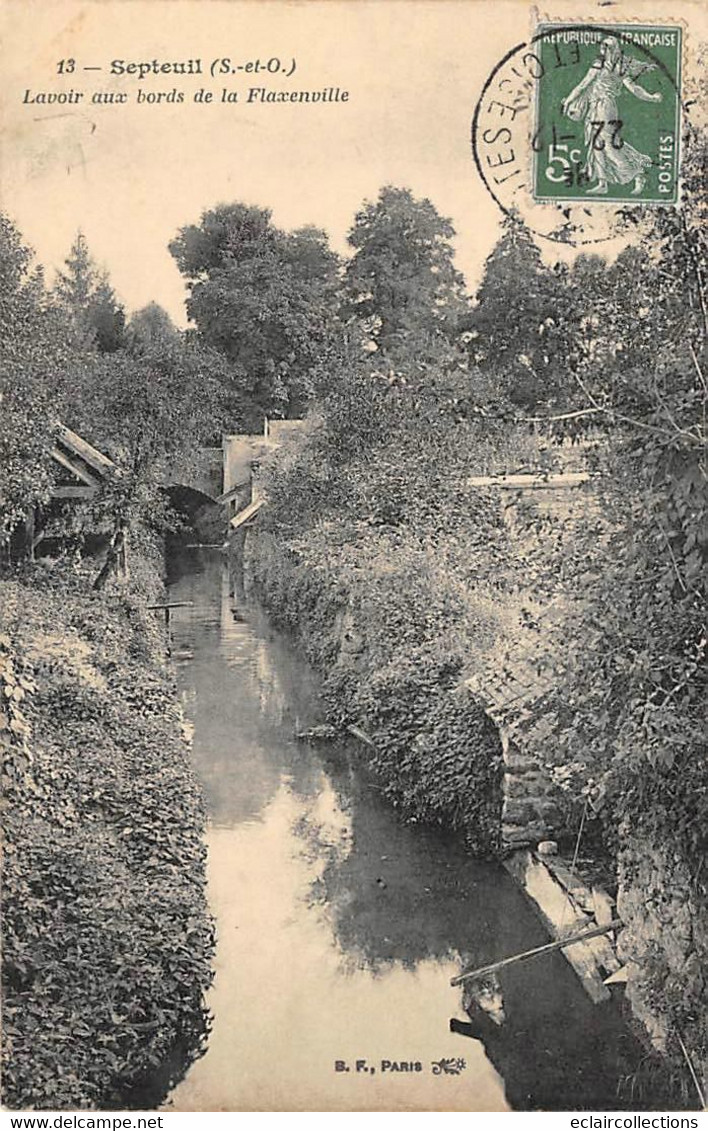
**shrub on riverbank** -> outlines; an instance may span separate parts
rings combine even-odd
[[[203,813],[184,738],[176,695],[166,662],[160,620],[144,612],[145,596],[159,593],[157,576],[136,557],[129,591],[91,593],[90,577],[58,565],[33,567],[16,579],[0,581],[0,748],[3,754],[6,840],[3,892],[4,1100],[9,1107],[68,1109],[138,1105],[160,1099],[149,1088],[159,1076],[164,1083],[202,1050],[208,1023],[202,995],[209,984],[213,934],[204,895]]]
[[[502,757],[498,734],[464,683],[472,663],[493,642],[505,615],[498,596],[484,579],[472,586],[469,579],[478,572],[477,547],[486,546],[488,567],[502,556],[505,533],[496,509],[450,492],[434,506],[436,487],[422,472],[411,486],[401,482],[398,500],[400,515],[381,517],[374,500],[387,499],[380,468],[362,467],[346,476],[352,495],[360,494],[338,520],[331,511],[293,530],[286,522],[292,511],[288,501],[308,467],[294,466],[275,486],[264,529],[249,536],[246,553],[250,577],[260,598],[280,625],[299,636],[311,661],[323,674],[330,719],[343,728],[352,723],[364,729],[376,746],[367,756],[385,794],[405,817],[461,831],[470,847],[479,854],[494,854],[500,847]],[[443,547],[438,538],[445,527],[450,528]],[[332,494],[341,507],[341,490]]]

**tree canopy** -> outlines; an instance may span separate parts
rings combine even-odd
[[[106,272],[99,269],[91,256],[85,236],[79,230],[64,265],[64,271],[58,271],[53,293],[56,304],[69,318],[74,328],[79,344],[97,349],[100,353],[111,353],[122,347],[125,324],[125,310],[118,300]]]
[[[127,347],[131,352],[139,354],[160,343],[168,344],[175,344],[179,338],[179,332],[168,313],[157,302],[152,302],[141,309],[133,313],[128,322],[125,335]]]
[[[354,316],[361,321],[382,355],[393,363],[410,355],[413,338],[421,345],[427,341],[427,354],[453,341],[466,306],[463,278],[455,268],[452,242],[455,232],[450,221],[442,217],[428,199],[416,200],[409,189],[387,186],[382,188],[376,201],[366,203],[356,215],[347,239],[355,252],[346,266],[344,316]]]
[[[300,416],[313,396],[340,334],[337,317],[338,259],[328,246],[326,233],[311,227],[287,233],[274,226],[270,210],[239,204],[222,205],[203,214],[199,223],[182,228],[169,248],[188,284],[187,312],[204,343],[220,351],[231,362],[233,390],[251,402],[254,416]]]
[[[474,308],[466,322],[471,360],[491,381],[494,398],[507,399],[518,408],[533,409],[538,406],[562,403],[566,390],[564,321],[566,317],[567,270],[561,266],[549,268],[543,263],[540,250],[525,225],[514,216],[504,216],[500,237],[486,261],[483,277],[475,298]]]
[[[71,357],[67,328],[48,302],[41,270],[33,266],[33,255],[9,217],[0,214],[0,336],[4,342],[0,364],[0,543],[6,539],[14,527],[30,514],[35,504],[45,500],[50,487],[46,453],[51,444],[55,419],[58,414],[63,376]]]

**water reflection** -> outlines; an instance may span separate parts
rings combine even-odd
[[[345,834],[333,844],[331,836],[321,834],[321,825],[306,808],[294,831],[308,843],[310,854],[320,856],[322,864],[312,900],[338,909],[333,925],[340,948],[374,970],[394,961],[412,970],[423,959],[459,960],[462,953],[474,960],[473,948],[483,957],[507,945],[508,932],[505,923],[510,907],[518,911],[519,893],[509,878],[498,866],[472,860],[452,837],[398,821],[363,774],[357,775],[352,767],[358,753],[340,748],[335,759],[322,757],[327,771],[329,806],[347,818]],[[532,915],[526,913],[521,931],[543,937],[543,932]],[[491,902],[488,892],[496,887],[496,899]]]
[[[467,1001],[448,983],[463,963],[481,964],[544,942],[546,935],[514,883],[500,866],[473,861],[451,837],[400,822],[360,768],[360,752],[353,747],[317,748],[296,741],[293,733],[321,722],[316,683],[303,664],[252,607],[233,601],[222,561],[202,551],[173,582],[174,599],[195,602],[173,619],[175,655],[185,655],[180,670],[188,714],[194,725],[194,756],[209,804],[209,896],[218,924],[217,972],[210,1003],[216,1018],[208,1052],[171,1096],[177,1110],[485,1110],[631,1107],[616,1096],[618,1078],[636,1067],[642,1052],[612,1010],[591,1005],[566,961],[558,954],[507,970],[490,992],[487,1013]],[[421,1064],[421,1072],[381,1072],[381,1060]],[[467,1067],[457,1075],[433,1071],[433,1063],[464,1059]],[[378,1072],[356,1071],[356,1061],[364,1059]]]

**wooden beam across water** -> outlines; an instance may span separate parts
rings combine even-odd
[[[151,604],[144,606],[148,610],[161,610],[185,607],[193,607],[194,602],[190,601],[177,601],[173,602],[168,602]]]
[[[164,602],[147,605],[146,609],[152,611],[164,611],[164,617],[165,627],[169,630],[171,610],[177,608],[193,607],[194,602],[190,601],[176,601],[172,602]]]
[[[620,929],[623,925],[621,919],[614,919],[608,925],[587,929],[521,953],[475,969],[463,972],[450,980],[450,985],[457,986],[468,980],[483,978],[503,968],[521,961],[562,949],[568,946],[606,934],[613,930]]]

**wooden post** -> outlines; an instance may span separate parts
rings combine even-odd
[[[36,509],[33,507],[25,522],[25,552],[30,561],[35,561],[35,542],[34,537],[35,533],[36,513]]]
[[[193,607],[193,601],[183,601],[181,602],[166,602],[147,605],[146,609],[151,611],[164,610],[164,615],[166,628],[169,632],[170,616],[170,612],[172,608]]]
[[[118,552],[118,573],[122,580],[126,580],[128,576],[128,536],[127,531],[123,530],[121,535]]]

